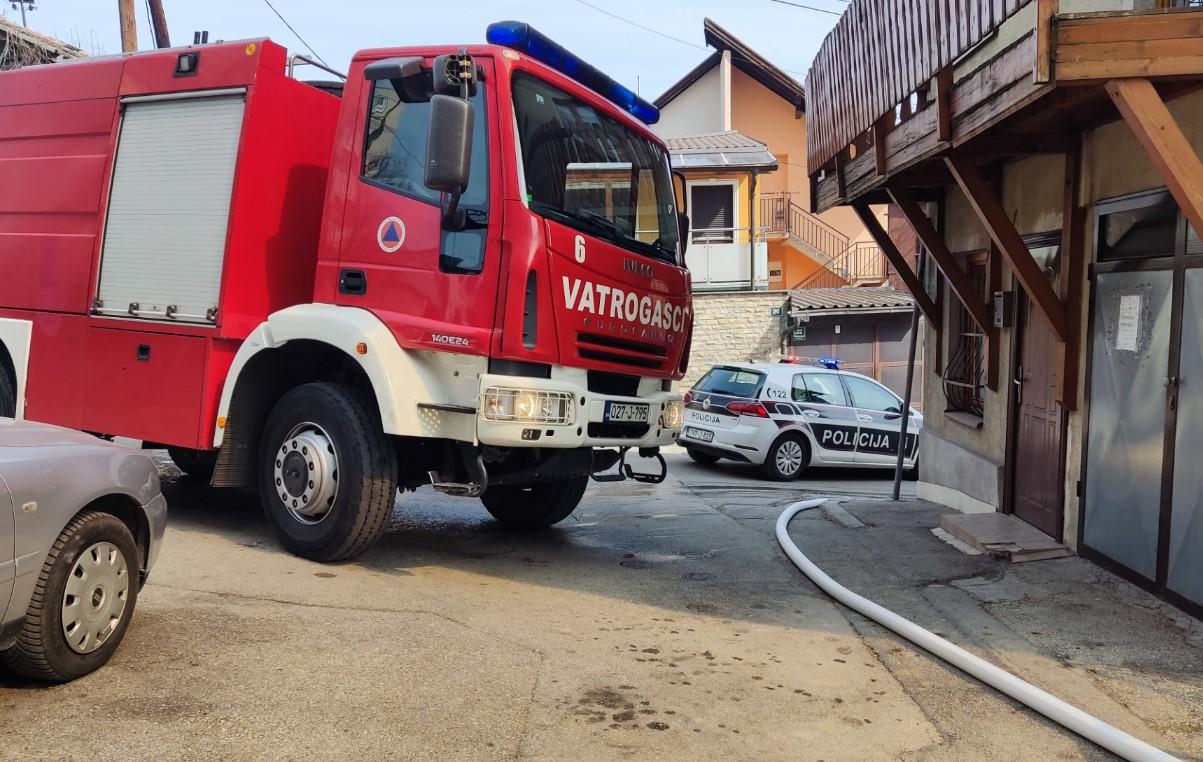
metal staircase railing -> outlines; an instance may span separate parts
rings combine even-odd
[[[859,242],[851,244],[796,286],[801,289],[830,288],[864,285],[868,284],[879,285],[888,279],[888,266],[884,254],[875,242]]]
[[[794,202],[788,193],[761,194],[760,201],[760,212],[761,230],[767,233],[785,234],[796,239],[817,252],[821,263],[829,261],[847,249],[849,245],[848,237]]]

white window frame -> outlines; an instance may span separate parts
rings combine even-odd
[[[741,228],[741,218],[738,194],[739,186],[739,181],[731,179],[709,178],[705,179],[686,179],[686,209],[690,219],[689,240],[691,244],[702,244],[729,245],[738,243],[738,233]],[[718,241],[694,240],[694,217],[692,209],[692,189],[696,186],[721,186],[722,184],[731,188],[732,214],[731,241]]]

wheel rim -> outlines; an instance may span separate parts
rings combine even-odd
[[[778,448],[775,459],[776,466],[783,475],[793,475],[801,469],[803,462],[803,453],[801,445],[795,440],[790,439],[783,442]]]
[[[127,606],[130,582],[127,560],[119,548],[110,542],[98,542],[86,549],[76,561],[68,578],[62,604],[62,628],[69,647],[76,653],[87,654],[99,649],[117,629]]]
[[[338,460],[332,440],[318,424],[306,422],[292,428],[275,454],[273,477],[276,493],[286,509],[298,522],[308,525],[318,524],[329,515],[334,505],[338,487]]]

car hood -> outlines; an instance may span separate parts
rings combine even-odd
[[[83,446],[94,446],[102,442],[97,437],[83,432],[45,424],[4,418],[0,418],[0,447],[37,447],[78,445]]]

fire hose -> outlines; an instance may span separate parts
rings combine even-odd
[[[821,506],[826,499],[814,499],[792,503],[780,515],[776,524],[776,537],[782,549],[798,569],[821,589],[837,601],[883,626],[981,681],[1072,731],[1127,760],[1138,762],[1176,760],[1173,756],[1083,711],[881,606],[849,590],[836,582],[805,556],[788,535],[788,525],[798,513]]]

